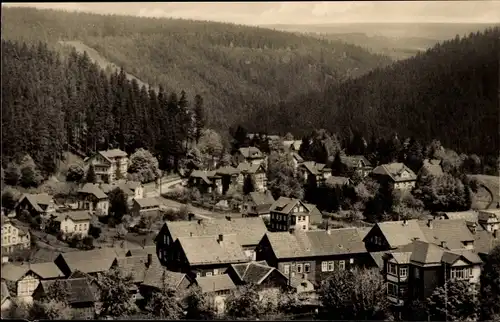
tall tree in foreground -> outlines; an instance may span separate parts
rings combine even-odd
[[[444,286],[436,288],[431,296],[427,300],[427,306],[429,311],[430,319],[433,321],[473,321],[477,320],[479,311],[479,295],[477,291],[477,285],[472,284],[468,281],[450,280]]]
[[[380,273],[376,270],[360,270],[356,269],[351,271],[348,270],[336,271],[334,275],[323,281],[319,291],[319,297],[323,307],[322,316],[327,317],[335,316],[338,320],[384,320],[390,317],[387,300],[385,283]]]
[[[160,173],[159,168],[159,164],[157,158],[152,155],[150,151],[140,148],[130,156],[130,163],[128,171],[131,175],[131,178],[142,183],[153,182],[159,177]]]
[[[227,316],[233,319],[244,319],[248,318],[257,319],[263,314],[262,309],[262,304],[260,300],[258,292],[251,286],[244,286],[236,291],[227,298],[225,303],[226,311]]]
[[[200,287],[191,287],[189,291],[182,301],[184,305],[186,314],[185,318],[189,320],[214,320],[216,316],[216,313],[212,304],[213,303],[213,299],[203,293]]]
[[[482,320],[491,320],[496,321],[500,319],[500,245],[498,245],[489,254],[481,272],[480,294],[481,298],[481,316]]]
[[[124,191],[119,188],[116,188],[110,192],[108,196],[109,197],[110,205],[109,211],[110,213],[116,221],[116,223],[120,223],[124,215],[129,212],[127,197],[124,192]]]
[[[167,279],[165,269],[162,273],[162,286],[161,290],[156,291],[153,293],[146,306],[146,311],[153,317],[157,319],[170,320],[179,320],[182,316],[182,309],[179,302],[177,295],[174,289],[167,285]]]
[[[109,271],[99,274],[97,279],[98,287],[100,294],[100,300],[102,304],[100,315],[102,317],[126,317],[136,312],[137,310],[134,299],[131,295],[134,288],[133,280],[131,275],[125,276],[118,268],[114,268]]]
[[[90,164],[90,165],[87,172],[86,178],[86,182],[89,183],[94,183],[96,182],[96,178],[95,169],[93,164]]]

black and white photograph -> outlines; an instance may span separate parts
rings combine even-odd
[[[449,1],[93,2],[1,2],[1,320],[256,320],[500,322],[500,0]]]

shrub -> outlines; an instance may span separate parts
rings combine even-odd
[[[72,182],[77,182],[81,181],[84,177],[85,175],[85,171],[83,167],[79,164],[73,164],[69,166],[66,176],[66,180]]]

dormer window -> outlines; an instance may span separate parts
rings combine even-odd
[[[451,268],[450,274],[450,278],[452,279],[461,280],[467,280],[471,278],[472,278],[473,275],[472,268],[468,267],[462,267],[458,268]]]

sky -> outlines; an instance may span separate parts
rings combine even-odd
[[[17,6],[45,8],[90,12],[105,14],[119,14],[150,17],[166,17],[201,20],[207,20],[250,25],[285,24],[311,24],[364,22],[371,23],[388,22],[403,23],[429,23],[433,22],[448,23],[500,23],[500,0],[491,0],[485,1],[470,0],[466,1],[348,1],[306,2],[144,2],[108,3],[104,2],[70,3],[2,3],[2,6]]]

